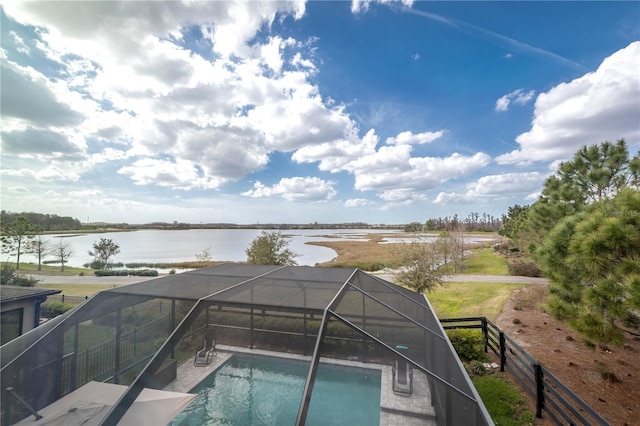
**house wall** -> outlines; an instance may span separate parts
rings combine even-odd
[[[26,300],[24,301],[19,301],[7,303],[3,303],[0,308],[0,311],[3,312],[10,311],[22,308],[23,317],[22,320],[22,326],[21,335],[33,329],[37,325],[35,315],[36,317],[38,303],[34,302],[34,300]]]

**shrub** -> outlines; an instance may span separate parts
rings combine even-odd
[[[535,277],[542,277],[542,272],[535,263],[531,262],[517,261],[508,261],[508,271],[510,275],[518,276]]]
[[[3,262],[0,268],[0,284],[5,285],[32,287],[39,281],[31,276],[28,277],[24,275],[17,273],[16,268],[8,262]]]
[[[472,373],[478,376],[482,376],[486,374],[486,369],[483,362],[478,360],[475,360],[471,362],[471,369]]]
[[[58,316],[73,308],[75,306],[72,304],[64,304],[66,303],[51,301],[53,302],[46,302],[41,305],[41,316],[45,318],[53,318]]]
[[[484,351],[484,337],[481,331],[479,330],[453,329],[455,330],[447,330],[447,334],[454,348],[459,356],[466,361],[486,361],[487,357]]]
[[[130,270],[124,269],[126,270],[98,270],[94,272],[95,275],[100,277],[107,276],[158,276],[158,271],[156,270],[145,269],[145,270]]]

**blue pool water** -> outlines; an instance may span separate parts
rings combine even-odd
[[[308,363],[262,357],[248,357],[235,355],[190,392],[199,394],[197,398],[171,422],[172,426],[219,425],[291,425],[295,422],[308,370]],[[380,416],[380,370],[356,369],[321,364],[318,371],[307,418],[306,425],[378,425]]]

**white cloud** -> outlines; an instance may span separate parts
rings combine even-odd
[[[364,157],[354,162],[349,166],[355,177],[355,188],[359,190],[377,190],[382,191],[396,189],[404,189],[414,191],[420,191],[432,189],[449,180],[467,175],[487,165],[490,161],[490,157],[484,153],[478,153],[471,156],[465,156],[455,153],[448,157],[410,157],[410,148],[407,144],[390,147],[382,147],[376,154]]]
[[[386,139],[385,143],[389,145],[393,145],[408,144],[409,145],[430,143],[442,137],[446,132],[445,130],[440,130],[435,132],[426,132],[415,134],[409,131],[402,132],[395,137],[391,137]]]
[[[38,170],[25,168],[21,169],[1,169],[0,174],[8,176],[32,178],[38,181],[67,181],[76,182],[81,178],[74,170],[65,170],[53,165],[49,165],[49,166]]]
[[[535,95],[535,91],[531,90],[527,92],[524,92],[523,89],[517,89],[512,92],[499,98],[496,102],[495,109],[496,111],[501,112],[507,111],[511,102],[512,101],[520,105],[524,105],[531,101]]]
[[[636,41],[605,59],[597,70],[567,83],[562,83],[545,93],[539,95],[535,103],[535,109],[531,129],[515,138],[521,148],[497,157],[496,161],[501,164],[527,164],[537,161],[551,161],[570,158],[581,146],[601,143],[606,140],[613,141],[624,137],[631,146],[640,143],[640,127],[638,121],[640,114],[640,79],[637,72],[640,67],[640,42]]]
[[[495,107],[496,111],[507,111],[510,103],[510,100],[508,95],[504,95],[497,100],[496,103]]]
[[[368,11],[369,7],[371,3],[379,3],[383,4],[398,3],[402,3],[404,6],[411,7],[415,1],[411,0],[352,0],[351,7],[351,12],[354,13],[364,12]]]
[[[187,160],[177,159],[173,162],[171,161],[147,158],[135,162],[130,166],[125,166],[118,170],[118,174],[129,175],[136,185],[144,185],[152,183],[159,186],[188,190],[198,188],[215,189],[227,182],[223,179],[217,179],[203,175],[196,165]]]
[[[264,185],[260,182],[255,182],[253,190],[246,191],[242,195],[255,198],[279,196],[289,201],[323,201],[333,199],[337,192],[333,187],[333,183],[321,179],[316,177],[295,177],[291,178],[283,178],[276,184],[270,187]]]
[[[106,143],[124,145],[126,149],[92,154],[85,167],[110,160],[120,160],[123,164],[120,173],[130,177],[136,184],[165,186],[176,189],[216,188],[262,169],[269,162],[269,154],[275,151],[291,152],[318,147],[345,140],[345,149],[350,150],[360,143],[355,124],[344,111],[344,107],[322,99],[318,88],[308,80],[317,70],[307,54],[313,50],[313,38],[302,42],[273,35],[263,42],[254,39],[256,32],[270,26],[276,17],[300,19],[305,13],[304,1],[256,2],[151,3],[123,2],[117,7],[95,2],[82,2],[75,5],[63,3],[55,7],[49,4],[11,4],[6,11],[18,21],[44,28],[37,46],[52,60],[57,61],[67,78],[54,82],[30,69],[11,64],[6,78],[3,70],[3,115],[46,125],[68,126],[53,133],[59,133],[57,146],[77,147],[79,155],[88,156],[85,137],[94,135]],[[211,44],[213,59],[188,50],[183,44],[183,32],[197,25]],[[26,140],[27,134],[23,125],[16,135],[8,135],[8,141]],[[31,85],[20,84],[18,73],[30,73]],[[160,152],[175,159],[173,164],[156,159]],[[17,151],[26,149],[30,144],[14,144]],[[14,73],[16,82],[5,89]],[[294,59],[285,64],[285,52]],[[135,156],[139,159],[132,164],[125,161]]]
[[[344,206],[348,208],[355,208],[368,206],[373,204],[373,202],[367,199],[359,198],[355,198],[357,199],[349,199],[345,201]]]
[[[369,130],[365,136],[361,139],[357,138],[355,130],[345,138],[314,145],[306,146],[299,149],[291,156],[293,160],[300,163],[306,163],[319,162],[319,169],[324,171],[337,172],[347,170],[352,162],[364,156],[374,154],[379,138],[373,129]]]
[[[66,101],[60,97],[56,90],[55,84],[47,79],[43,74],[30,67],[25,67],[8,60],[2,59],[2,77],[0,81],[2,96],[1,112],[3,117],[12,117],[31,124],[36,124],[40,126],[56,126],[77,125],[83,120],[83,114],[71,108]]]
[[[86,190],[71,191],[67,194],[71,197],[84,198],[91,197],[95,197],[102,196],[104,192],[98,189],[84,189]]]
[[[18,35],[15,31],[9,31],[9,34],[16,45],[16,50],[21,53],[28,55],[30,54],[30,49],[28,45],[24,42],[23,38]]]
[[[538,192],[547,176],[536,172],[527,172],[525,173],[509,173],[494,175],[483,176],[476,181],[466,185],[467,190],[465,193],[445,192],[440,192],[434,200],[435,204],[468,203],[485,203],[507,198],[518,196],[524,193],[534,194]]]

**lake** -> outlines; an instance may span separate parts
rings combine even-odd
[[[111,239],[120,246],[120,253],[111,261],[126,263],[166,263],[196,261],[196,253],[200,253],[209,248],[212,260],[238,262],[246,260],[246,250],[250,244],[263,230],[253,229],[194,229],[192,230],[142,230],[127,232],[114,232],[71,235],[67,234],[52,234],[43,236],[56,245],[61,237],[73,246],[75,254],[69,259],[67,266],[80,267],[94,260],[88,253],[93,248],[93,244],[101,238]],[[312,230],[286,230],[281,233],[287,237],[290,249],[300,255],[295,259],[299,265],[312,265],[329,261],[338,255],[335,251],[329,248],[305,244],[311,242],[362,239],[367,234],[380,233],[389,234],[400,231],[363,229],[335,229],[323,230],[314,229]],[[37,257],[30,254],[21,254],[21,262],[37,263]],[[8,259],[15,261],[15,255]],[[44,260],[50,260],[54,257],[48,257]]]

